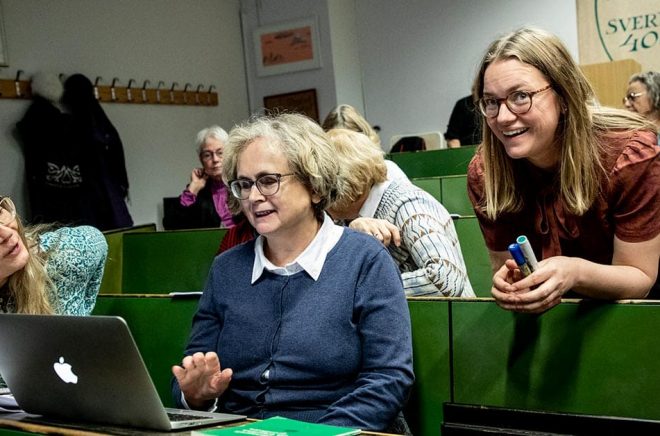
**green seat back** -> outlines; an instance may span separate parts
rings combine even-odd
[[[442,203],[449,213],[454,214],[458,214],[462,216],[470,215],[474,215],[474,210],[467,194],[467,175],[457,175],[455,176],[446,176],[441,178]]]
[[[423,178],[419,178],[411,179],[412,183],[425,191],[433,196],[437,200],[442,204],[442,178],[438,177],[427,177]]]
[[[107,315],[120,316],[126,320],[155,386],[164,405],[169,408],[174,405],[171,393],[170,382],[172,375],[170,366],[181,363],[184,348],[188,338],[194,313],[197,307],[198,297],[194,296],[189,298],[173,298],[166,296],[155,296],[100,295],[97,300],[93,315]]]
[[[467,167],[476,150],[476,146],[467,146],[458,148],[435,150],[413,152],[393,153],[389,154],[388,158],[397,164],[410,179],[424,177],[455,175],[467,174]]]
[[[122,289],[122,280],[123,236],[128,233],[149,232],[156,232],[156,225],[152,223],[149,224],[141,225],[123,229],[112,230],[103,232],[108,245],[108,253],[103,276],[99,292],[103,294],[112,293],[121,293]]]
[[[471,284],[476,296],[481,297],[489,297],[492,283],[492,278],[493,274],[487,247],[486,246],[479,225],[477,218],[474,216],[464,216],[454,220],[454,223],[458,236]]]
[[[122,288],[124,293],[159,293],[201,291],[203,287],[211,265],[226,229],[206,229],[166,231],[147,233],[134,233],[125,235],[123,243],[123,283]]]
[[[658,365],[660,356],[660,306],[659,302],[621,303],[604,303],[593,301],[565,302],[540,315],[516,314],[503,310],[491,301],[455,301],[451,307],[452,318],[454,402],[536,410],[655,419],[660,419],[660,379]]]
[[[450,359],[449,312],[449,299],[420,299],[408,299],[411,319],[413,348],[413,361],[415,376],[415,382],[407,405],[404,412],[407,421],[414,435],[438,435],[442,418],[442,403],[451,400],[451,372],[448,363]]]

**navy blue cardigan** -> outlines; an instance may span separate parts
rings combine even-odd
[[[219,410],[261,418],[278,415],[301,420],[383,431],[402,408],[413,381],[410,317],[398,269],[384,247],[370,236],[345,229],[343,235],[327,257],[318,281],[314,281],[305,271],[287,277],[265,272],[254,284],[250,284],[254,255],[254,240],[221,254],[214,260],[203,296],[200,301],[185,355],[216,350],[223,368],[232,368],[234,374],[228,389],[219,398]],[[173,397],[181,408],[179,386],[173,378]]]

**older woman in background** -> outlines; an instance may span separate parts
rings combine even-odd
[[[327,132],[335,149],[335,154],[340,166],[338,183],[340,194],[336,201],[330,204],[328,211],[333,218],[347,221],[351,227],[370,234],[380,240],[388,240],[392,234],[400,235],[400,239],[388,244],[388,249],[398,266],[402,276],[405,291],[408,296],[428,295],[474,297],[452,218],[443,206],[429,194],[412,184],[387,180],[383,152],[369,146],[369,138],[362,134],[344,129],[333,129]]]
[[[655,124],[659,133],[660,131],[660,73],[652,71],[642,73],[634,74],[629,80],[627,93],[623,100],[625,107],[629,110],[640,114]],[[657,142],[660,146],[660,135]]]
[[[229,191],[222,179],[223,150],[228,137],[227,132],[219,126],[215,125],[199,131],[196,138],[196,145],[198,157],[202,167],[192,169],[189,183],[179,197],[179,205],[172,211],[173,215],[167,217],[164,226],[169,229],[184,228],[219,227],[233,227],[235,223],[228,205]]]
[[[592,88],[564,45],[556,36],[537,28],[523,28],[498,39],[490,45],[481,63],[473,89],[484,119],[484,140],[468,169],[469,193],[488,246],[494,271],[492,295],[503,309],[525,312],[542,312],[558,304],[562,296],[572,290],[583,296],[604,299],[645,298],[656,281],[660,254],[660,162],[654,125],[637,114],[596,106]],[[506,249],[519,235],[526,235],[540,261],[536,270],[525,278]]]
[[[174,367],[173,394],[177,404],[197,409],[218,409],[261,419],[277,415],[308,421],[374,430],[388,429],[401,410],[413,380],[411,335],[409,313],[398,271],[387,251],[371,237],[334,224],[323,210],[338,196],[337,183],[338,164],[334,150],[321,128],[302,115],[284,114],[271,118],[265,117],[232,129],[225,151],[224,176],[230,183],[233,211],[241,210],[259,234],[257,239],[238,246],[218,256],[214,262],[194,320],[191,334],[182,364]]]

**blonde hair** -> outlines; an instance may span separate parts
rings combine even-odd
[[[362,196],[370,191],[373,185],[385,181],[387,177],[387,168],[385,164],[383,151],[377,146],[364,134],[346,129],[331,129],[327,133],[334,148],[336,157],[340,164],[338,187],[339,197],[330,207],[337,210],[346,210]]]
[[[54,314],[53,306],[55,297],[54,286],[46,270],[47,253],[39,249],[39,235],[48,227],[44,226],[36,226],[25,229],[17,215],[18,234],[28,252],[28,259],[25,266],[10,276],[8,280],[8,286],[9,292],[14,301],[16,313],[35,314]]]
[[[556,134],[559,145],[559,197],[570,212],[581,216],[590,208],[598,195],[601,178],[606,175],[600,159],[603,151],[603,136],[610,130],[629,130],[649,129],[651,124],[638,116],[621,110],[597,107],[592,87],[559,38],[548,32],[532,27],[524,27],[498,39],[489,46],[482,60],[472,88],[475,102],[480,100],[483,94],[485,72],[489,65],[498,60],[514,59],[537,68],[548,80],[559,99],[562,112]],[[484,170],[485,198],[481,207],[490,219],[495,219],[501,212],[518,212],[524,207],[522,198],[516,191],[516,186],[524,182],[517,180],[516,168],[520,165],[507,155],[502,145],[486,122],[483,122],[483,141],[479,149],[482,156]]]
[[[308,188],[310,192],[319,196],[321,201],[313,206],[318,220],[323,221],[325,207],[337,197],[336,183],[339,169],[333,148],[324,132],[316,122],[303,115],[291,113],[280,114],[258,117],[235,127],[231,130],[224,150],[223,179],[229,183],[237,178],[237,167],[240,156],[247,146],[259,138],[264,138],[283,152],[295,177]],[[229,205],[232,212],[237,213],[241,211],[240,201],[230,194]]]
[[[364,134],[375,144],[380,147],[381,142],[379,136],[376,132],[361,114],[353,107],[347,104],[343,104],[336,107],[329,112],[322,124],[323,129],[326,131],[337,128],[346,129]]]

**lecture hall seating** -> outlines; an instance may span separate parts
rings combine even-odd
[[[476,150],[476,146],[463,146],[465,147],[447,149],[397,153],[391,153],[386,157],[398,165],[410,179],[424,177],[455,175],[462,175],[467,174],[467,167]]]
[[[122,293],[160,293],[202,291],[211,264],[219,247],[222,238],[228,229],[221,228],[204,229],[163,231],[147,233],[139,233],[125,234],[123,242],[123,270]]]

